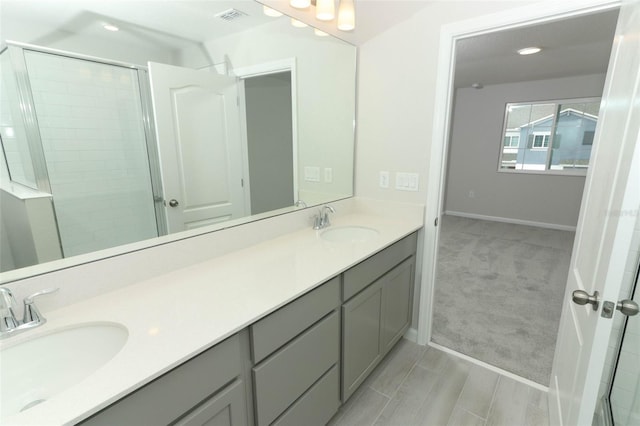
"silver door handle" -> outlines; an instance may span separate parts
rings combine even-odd
[[[172,207],[176,207],[180,204],[179,203],[176,199],[171,199],[169,202],[169,206]]]
[[[589,295],[586,291],[582,290],[575,290],[572,294],[572,298],[573,302],[579,305],[583,305],[590,304],[592,305],[594,311],[598,309],[599,305],[599,292],[595,290],[593,295]]]
[[[619,310],[622,314],[629,316],[636,316],[639,312],[639,307],[637,303],[632,300],[626,299],[618,302],[615,309]]]

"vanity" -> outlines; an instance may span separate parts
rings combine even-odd
[[[81,382],[6,420],[9,424],[39,424],[45,419],[53,424],[195,424],[266,425],[326,424],[411,326],[412,315],[417,232],[422,226],[422,206],[403,207],[402,212],[375,214],[357,207],[344,208],[355,200],[345,200],[330,227],[315,232],[310,226],[227,254],[49,312],[43,310],[49,322],[37,330],[10,339],[12,345],[46,334],[92,324],[118,324],[127,329],[127,340],[116,355]]]

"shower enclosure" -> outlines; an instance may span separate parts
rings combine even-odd
[[[147,71],[142,67],[10,42],[0,54],[1,84],[0,134],[3,151],[1,191],[2,199],[3,247],[8,245],[13,252],[13,267],[22,267],[48,260],[91,252],[166,234],[158,156],[152,120]],[[34,200],[41,202],[40,215],[20,214],[28,211]],[[32,235],[34,250],[24,250],[24,231]],[[52,223],[55,229],[42,230],[46,223]],[[51,207],[47,215],[47,202]]]

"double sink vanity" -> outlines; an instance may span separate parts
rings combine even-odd
[[[75,424],[98,425],[130,424],[325,425],[411,326],[418,231],[422,226],[422,207],[404,205],[397,209],[386,207],[379,212],[358,208],[338,209],[331,226],[315,231],[310,226],[235,250],[212,259],[166,273],[47,312],[43,309],[47,324],[1,341],[2,391],[0,424]]]

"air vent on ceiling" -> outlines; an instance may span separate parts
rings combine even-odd
[[[232,21],[236,20],[245,16],[247,16],[247,14],[243,12],[236,9],[231,8],[231,9],[226,10],[215,15],[218,18],[222,19],[226,21]]]

